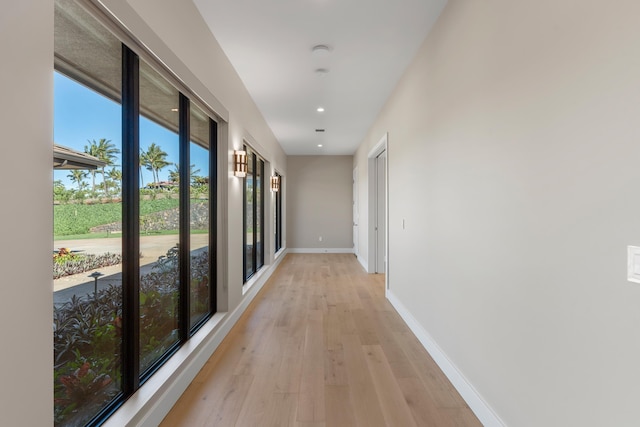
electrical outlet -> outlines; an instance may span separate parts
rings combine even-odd
[[[323,241],[323,237],[321,236],[319,236],[319,241],[322,242]]]

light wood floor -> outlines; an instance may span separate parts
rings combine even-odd
[[[297,426],[301,427],[384,426],[405,427],[414,426],[461,427],[482,425],[477,419],[384,296],[384,275],[367,275],[352,254],[289,254],[162,423],[164,427],[187,426],[253,426],[268,427]]]

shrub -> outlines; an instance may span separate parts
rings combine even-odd
[[[53,279],[57,279],[66,276],[81,273],[95,269],[122,263],[122,256],[118,254],[107,253],[98,255],[92,254],[79,254],[70,252],[67,248],[61,248],[60,251],[53,256],[54,261],[53,266]]]
[[[122,295],[120,287],[110,284],[93,295],[85,297],[73,296],[71,300],[54,308],[53,330],[54,336],[54,401],[55,423],[67,426],[84,425],[96,413],[120,392],[122,319]],[[141,370],[146,369],[177,341],[178,267],[178,248],[174,247],[158,259],[150,272],[140,277],[140,334]],[[192,256],[192,278],[208,273],[208,251]]]
[[[62,204],[54,206],[54,237],[70,235],[87,234],[91,228],[101,225],[115,223],[121,221],[122,217],[122,207],[121,203],[103,203],[98,204]],[[175,199],[163,199],[161,200],[140,200],[140,215],[146,215],[155,212],[177,208],[180,202]]]

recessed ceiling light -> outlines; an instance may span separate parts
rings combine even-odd
[[[317,146],[320,148],[324,147],[323,146],[323,144],[318,144]]]
[[[315,70],[316,75],[320,77],[325,77],[329,72],[329,70],[325,68],[319,68]]]
[[[325,109],[324,108],[320,106],[320,107],[317,108],[317,112],[321,113],[325,111]]]
[[[172,108],[171,111],[174,112],[178,112],[179,111],[178,108]]]

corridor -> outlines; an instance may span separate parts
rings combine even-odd
[[[288,254],[276,271],[162,423],[164,427],[187,426],[278,426],[346,426],[414,426],[461,427],[481,425],[474,415],[384,296],[384,275],[367,275],[352,254]]]

